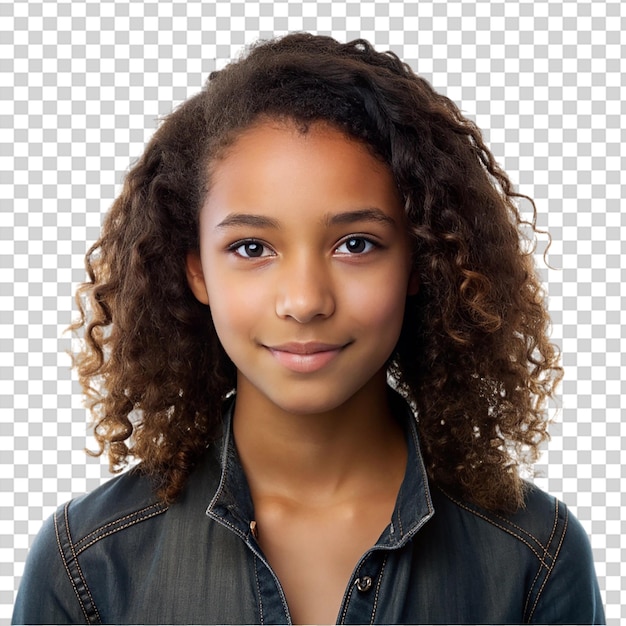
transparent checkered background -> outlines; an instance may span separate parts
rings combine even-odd
[[[7,623],[29,545],[43,521],[63,501],[95,487],[110,476],[103,463],[81,452],[89,442],[80,390],[69,369],[70,338],[62,332],[75,314],[72,293],[84,276],[82,255],[98,234],[102,217],[114,198],[129,164],[140,155],[160,116],[200,89],[209,72],[226,64],[252,41],[296,30],[330,34],[344,41],[363,36],[382,49],[392,49],[478,122],[495,156],[522,191],[536,198],[541,223],[555,238],[548,260],[555,269],[543,269],[554,323],[553,339],[562,346],[566,375],[552,440],[537,469],[543,474],[536,482],[568,504],[590,534],[609,624],[626,617],[624,522],[626,472],[622,450],[626,436],[621,407],[626,360],[622,355],[624,324],[622,287],[626,222],[619,209],[624,190],[625,101],[624,76],[626,5],[618,2],[429,0],[414,2],[381,1],[173,2],[4,1],[0,6],[1,167],[0,322],[1,366],[0,472],[0,623]]]

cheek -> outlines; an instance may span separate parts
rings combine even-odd
[[[254,333],[254,326],[260,315],[260,311],[267,308],[267,290],[262,289],[262,281],[237,281],[224,276],[215,275],[208,278],[207,284],[210,306],[214,324],[219,337],[225,347],[230,338],[241,336],[249,336]]]
[[[394,344],[398,338],[404,317],[405,301],[405,297],[403,293],[395,292],[381,297],[375,305],[370,307],[370,313],[372,324],[378,328],[381,335],[387,337],[391,337]]]
[[[393,335],[396,340],[403,321],[407,290],[406,282],[402,276],[385,273],[377,280],[354,281],[347,285],[344,291],[344,304],[350,310],[354,324],[362,328],[368,328],[380,336],[389,337]]]

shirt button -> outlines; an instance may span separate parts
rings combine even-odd
[[[372,585],[372,578],[368,576],[364,576],[356,579],[356,585],[359,592],[364,592],[370,589]]]

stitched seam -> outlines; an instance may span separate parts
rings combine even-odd
[[[557,549],[556,549],[552,565],[549,569],[543,582],[528,618],[529,623],[535,611],[540,598],[552,572],[556,564],[557,558],[559,553],[566,534],[568,524],[569,514],[566,508],[566,516],[563,531]]]
[[[216,492],[208,506],[206,512],[213,511],[213,507],[218,500],[219,500],[224,489],[225,477],[229,447],[229,443],[231,435],[232,423],[232,414],[231,417],[228,421],[226,430],[223,434],[223,444],[220,459],[220,465],[221,469],[220,480]]]
[[[64,513],[65,515],[65,521],[67,534],[69,543],[77,570],[93,608],[96,617],[99,623],[101,623],[101,619],[96,605],[91,594],[88,586],[77,558],[77,555],[75,551],[71,536],[68,515],[68,510],[69,506],[66,505]]]
[[[400,531],[400,536],[403,537],[404,535],[403,529],[401,516],[399,515],[398,514],[397,518]]]
[[[548,555],[548,552],[554,538],[558,525],[558,500],[555,500],[554,522],[551,534],[545,547],[545,551],[544,555]]]
[[[382,564],[380,573],[376,588],[374,603],[370,621],[370,625],[373,625],[375,622],[375,617],[377,609],[379,594],[385,567],[388,556],[385,556]]]
[[[429,513],[433,513],[433,505],[432,500],[428,486],[428,481],[425,479],[423,480],[424,490],[424,495],[426,500],[428,504]],[[417,421],[411,422],[415,428],[412,429],[412,433],[415,447],[415,450],[419,452],[420,448],[419,439],[416,428],[417,428]],[[422,454],[418,454],[420,466],[421,466],[422,472],[423,477],[426,477],[427,474],[423,459],[421,455]],[[414,421],[416,416],[411,411]]]
[[[523,543],[533,552],[543,566],[549,569],[549,567],[545,562],[541,556],[536,550],[525,538],[521,537],[512,531],[490,519],[479,512],[472,509],[457,501],[447,494],[443,492],[448,498],[458,506],[491,524],[509,534]]]
[[[57,515],[55,514],[53,519],[58,549],[67,575],[74,590],[87,624],[89,624],[89,617],[79,592],[70,571],[60,539],[57,519]]]
[[[547,547],[536,537],[531,533],[525,529],[524,529],[513,522],[499,515],[494,513],[493,515],[507,524],[513,527],[525,535],[533,539],[544,552],[544,557],[547,553]]]
[[[256,555],[254,555],[254,562],[255,580],[257,591],[259,601],[260,623],[262,625],[264,624],[263,605],[258,576],[258,560]]]
[[[548,541],[545,548],[544,556],[546,556],[554,538],[558,524],[558,500],[555,500],[555,508],[554,521],[552,531]],[[528,608],[528,604],[531,598],[532,592],[541,572],[541,567],[540,567],[530,587],[524,607],[524,614],[526,614]],[[552,559],[552,568],[554,565],[554,559]]]
[[[529,531],[521,527],[510,520],[492,511],[491,515],[500,520],[505,524],[520,531],[523,534],[533,539],[544,552],[547,551],[543,543]],[[483,517],[480,513],[468,507],[443,490],[441,490],[448,498],[456,504],[477,515]],[[484,517],[489,521],[491,521],[488,517]],[[493,522],[496,526],[495,522]]]
[[[212,511],[207,513],[210,518],[219,523],[227,527],[233,531],[237,535],[245,540],[246,538],[239,528],[230,522],[226,519],[217,515]]]
[[[149,515],[143,517],[118,527],[110,531],[99,536],[94,539],[80,548],[76,553],[77,556],[94,544],[103,539],[124,529],[151,518],[163,513],[167,511],[167,508],[161,510],[153,512]]]
[[[414,448],[417,452],[420,464],[423,471],[423,476],[426,476],[426,471],[423,462],[423,460],[419,454],[420,449],[418,436],[416,431],[417,425],[415,421],[415,415],[411,409],[410,414],[412,420],[410,432],[413,440]],[[424,491],[424,495],[428,505],[429,513],[432,513],[433,508],[431,499],[426,480],[423,480]],[[404,536],[401,514],[397,514],[397,518],[400,532],[400,537]]]
[[[532,592],[539,577],[543,569],[541,565],[540,565],[538,570],[529,589],[524,607],[523,614],[524,615],[526,615],[528,608],[528,604],[532,595]]]
[[[96,535],[103,530],[121,522],[127,519],[140,515],[145,512],[156,507],[165,506],[160,503],[156,503],[145,508],[122,517],[116,520],[110,522],[98,528],[86,535],[78,541],[76,543],[77,546],[85,541],[92,536]]]

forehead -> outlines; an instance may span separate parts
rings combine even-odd
[[[314,204],[327,212],[336,203],[398,205],[400,199],[396,184],[389,167],[373,154],[368,146],[326,123],[319,122],[311,123],[305,132],[292,121],[265,120],[243,131],[209,168],[210,185],[205,204],[217,209],[226,205],[253,208],[286,202]]]

